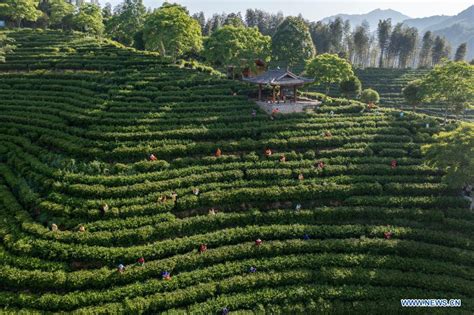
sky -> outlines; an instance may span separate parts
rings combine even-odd
[[[231,12],[242,12],[243,16],[247,8],[262,9],[266,11],[276,13],[280,10],[285,16],[302,14],[304,18],[314,21],[339,13],[356,14],[366,13],[378,8],[383,9],[392,9],[414,18],[436,15],[455,15],[474,4],[474,0],[400,0],[396,1],[392,0],[357,0],[355,1],[345,0],[254,0],[176,0],[168,2],[176,2],[186,6],[191,13],[203,11],[207,18],[214,13]],[[159,7],[165,1],[153,0],[143,0],[145,5],[152,8]],[[114,6],[120,3],[123,0],[99,0],[102,5],[109,2]]]

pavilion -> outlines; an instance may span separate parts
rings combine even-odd
[[[275,90],[278,85],[280,87],[280,91],[279,100],[284,99],[283,88],[293,88],[293,100],[296,104],[297,100],[297,88],[302,86],[307,83],[310,83],[314,81],[314,79],[306,78],[298,76],[287,69],[272,69],[274,70],[269,70],[259,75],[254,77],[244,78],[243,80],[250,83],[258,84],[259,88],[258,93],[258,101],[261,102],[262,100],[262,85],[270,85],[272,88],[272,102],[274,103],[276,100]]]

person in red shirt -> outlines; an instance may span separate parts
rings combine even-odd
[[[199,248],[199,252],[202,253],[206,252],[207,250],[207,245],[205,244],[201,244]]]
[[[325,166],[324,162],[320,161],[316,163],[316,167],[321,170],[325,167]]]
[[[394,169],[398,166],[398,164],[396,160],[392,160],[391,163],[391,168]]]
[[[385,232],[384,233],[384,238],[388,240],[389,238],[390,240],[393,234],[391,231],[387,231]]]
[[[271,116],[274,118],[276,115],[277,114],[279,113],[279,109],[277,108],[276,108],[272,110]]]
[[[137,259],[137,263],[142,266],[145,264],[145,260],[144,257],[141,257]]]
[[[255,242],[255,245],[258,246],[259,246],[263,243],[261,239],[257,239]]]
[[[150,154],[149,159],[151,161],[156,161],[157,159],[157,158],[154,154]]]

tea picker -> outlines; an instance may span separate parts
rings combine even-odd
[[[119,264],[117,267],[117,271],[120,273],[123,273],[125,270],[125,266],[123,264]]]
[[[203,253],[207,251],[207,245],[205,244],[201,244],[199,247],[199,253]]]
[[[169,272],[167,271],[165,271],[161,273],[162,279],[165,280],[171,280],[171,276]]]

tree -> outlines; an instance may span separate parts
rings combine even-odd
[[[422,81],[423,80],[420,79],[409,82],[405,88],[403,88],[402,93],[407,103],[413,107],[413,111],[415,112],[416,108],[416,106],[420,104],[423,100],[422,85]]]
[[[467,184],[474,184],[474,124],[470,123],[462,123],[455,130],[448,132],[442,132],[435,137],[436,142],[422,147],[422,151],[425,155],[425,160],[427,164],[441,169],[445,171],[445,175],[443,177],[443,181],[453,188],[460,188]]]
[[[46,28],[50,26],[51,24],[51,1],[43,1],[39,0],[38,6],[37,7],[41,12],[41,16],[35,21],[35,25],[41,27]],[[0,12],[3,12],[1,8],[1,3],[0,6]],[[0,19],[2,15],[0,13]]]
[[[267,12],[258,9],[252,10],[254,9],[247,9],[245,16],[245,22],[248,27],[252,27],[256,26],[263,35],[267,35],[271,36],[275,33],[276,29],[280,23],[284,20],[283,14],[280,11],[276,14],[271,14]]]
[[[35,0],[4,0],[6,5],[4,11],[5,16],[9,17],[12,21],[16,22],[17,26],[21,28],[21,22],[24,20],[33,22],[37,20],[42,14],[42,13],[38,8],[39,1]]]
[[[467,53],[467,43],[464,43],[460,44],[456,51],[454,59],[456,61],[464,61]]]
[[[274,60],[282,65],[293,66],[298,64],[302,64],[307,60],[313,57],[316,53],[307,24],[301,18],[293,17],[287,17],[277,28],[275,33],[272,38],[272,55]]]
[[[319,53],[329,53],[331,49],[331,35],[330,30],[328,25],[319,21],[315,23],[314,22],[310,23],[309,28],[310,33],[314,46],[317,47]]]
[[[354,73],[350,64],[348,61],[339,57],[335,54],[327,54],[318,55],[307,63],[305,70],[307,74],[315,79],[315,84],[321,84],[325,85],[327,95],[329,93],[330,85],[334,83],[339,83],[343,81],[349,80],[350,77],[354,75]]]
[[[125,45],[133,45],[134,37],[135,33],[142,28],[145,20],[146,9],[143,4],[143,0],[124,0],[122,4],[115,9],[115,14],[108,20],[106,27],[106,33],[113,39]]]
[[[265,35],[269,35],[270,33],[270,15],[269,13],[262,10],[256,10],[254,11],[256,20],[256,25],[261,33]]]
[[[357,26],[353,34],[354,54],[354,64],[355,64],[363,68],[367,63],[369,51],[369,45],[370,37],[368,24],[364,23],[363,25]]]
[[[260,33],[256,27],[236,27],[228,25],[221,28],[215,32],[205,40],[203,54],[209,62],[215,65],[220,65],[233,66],[238,69],[242,69],[246,67],[253,67],[255,59],[260,59],[266,62],[270,61],[270,46],[271,38]]]
[[[283,13],[279,11],[275,14],[270,14],[269,16],[268,23],[268,27],[265,33],[262,32],[262,34],[271,36],[275,33],[277,28],[284,20],[285,19]]]
[[[81,5],[78,11],[73,18],[73,23],[76,29],[86,32],[98,35],[102,34],[104,30],[104,27],[102,18],[102,14],[101,10],[99,6],[92,4],[86,3]]]
[[[207,22],[205,28],[205,34],[208,36],[212,34],[212,33],[216,31],[223,26],[227,16],[224,12],[223,14],[214,14]]]
[[[465,109],[468,105],[473,103],[474,97],[474,67],[465,62],[457,62],[444,60],[443,64],[435,66],[423,79],[422,86],[424,100],[429,102],[432,101],[445,103],[445,120],[447,120],[448,112],[451,110],[458,114]]]
[[[329,52],[334,53],[340,53],[343,51],[342,44],[343,37],[344,33],[344,22],[341,17],[337,17],[334,21],[330,22],[328,26],[330,34],[331,34],[330,41],[330,48]]]
[[[189,15],[187,10],[183,7],[179,5],[165,3],[158,9],[153,12],[145,21],[143,38],[145,42],[145,49],[159,51],[162,56],[170,56],[175,59],[180,56],[187,53],[194,53],[202,50],[202,35],[199,23]]]
[[[431,52],[434,41],[433,40],[431,31],[427,31],[424,35],[422,41],[422,45],[419,56],[419,67],[422,68],[431,66],[431,61],[430,63],[431,56]]]
[[[399,54],[399,68],[406,68],[414,56],[418,41],[418,32],[417,28],[413,27],[402,27],[402,33],[400,49]]]
[[[104,23],[105,23],[111,18],[113,14],[112,11],[112,7],[110,3],[106,3],[102,10],[102,14]]]
[[[5,58],[4,56],[6,51],[5,46],[6,48],[6,36],[4,34],[0,34],[0,63],[1,63],[5,62]]]
[[[143,29],[141,29],[134,34],[133,39],[133,47],[139,50],[145,50],[145,44],[143,38]]]
[[[5,54],[11,51],[14,47],[14,45],[12,45],[13,39],[5,37],[7,36],[3,34],[0,34],[0,63],[6,62],[5,61]]]
[[[368,88],[369,89],[364,89],[361,94],[361,101],[370,105],[371,104],[376,104],[379,102],[380,98],[378,92],[372,89]]]
[[[391,18],[384,20],[379,20],[377,31],[378,45],[379,43],[380,52],[379,67],[382,68],[384,64],[383,62],[384,58],[384,54],[389,42],[390,35],[392,27]]]
[[[241,15],[240,12],[236,14],[234,13],[232,13],[228,14],[225,19],[223,25],[229,25],[237,27],[245,27],[245,25],[244,23]]]
[[[350,61],[352,61],[354,56],[354,46],[352,34],[352,28],[349,20],[346,20],[345,24],[344,25],[344,31],[343,44],[345,53],[344,54],[346,58]]]
[[[64,28],[64,18],[69,15],[72,15],[74,12],[74,6],[64,0],[50,0],[50,23],[54,26],[58,26],[62,28]]]
[[[204,34],[206,25],[206,21],[205,16],[203,11],[198,12],[200,13],[195,13],[191,16],[197,21],[198,21],[199,25],[200,25],[202,34]]]
[[[439,64],[443,58],[448,58],[450,53],[451,49],[449,45],[444,37],[437,36],[434,41],[431,53],[432,53],[432,64],[435,65]]]
[[[339,85],[341,94],[345,96],[347,98],[351,97],[353,98],[357,98],[359,97],[361,93],[362,87],[361,81],[354,75],[347,80],[342,81]]]
[[[406,68],[410,61],[414,59],[415,52],[418,40],[418,30],[415,28],[408,27],[402,24],[403,23],[398,23],[394,28],[390,37],[390,42],[387,50],[388,54],[389,63],[393,66],[402,68]]]
[[[248,9],[246,10],[245,19],[246,25],[249,27],[258,27],[257,17],[256,12],[252,9]]]

